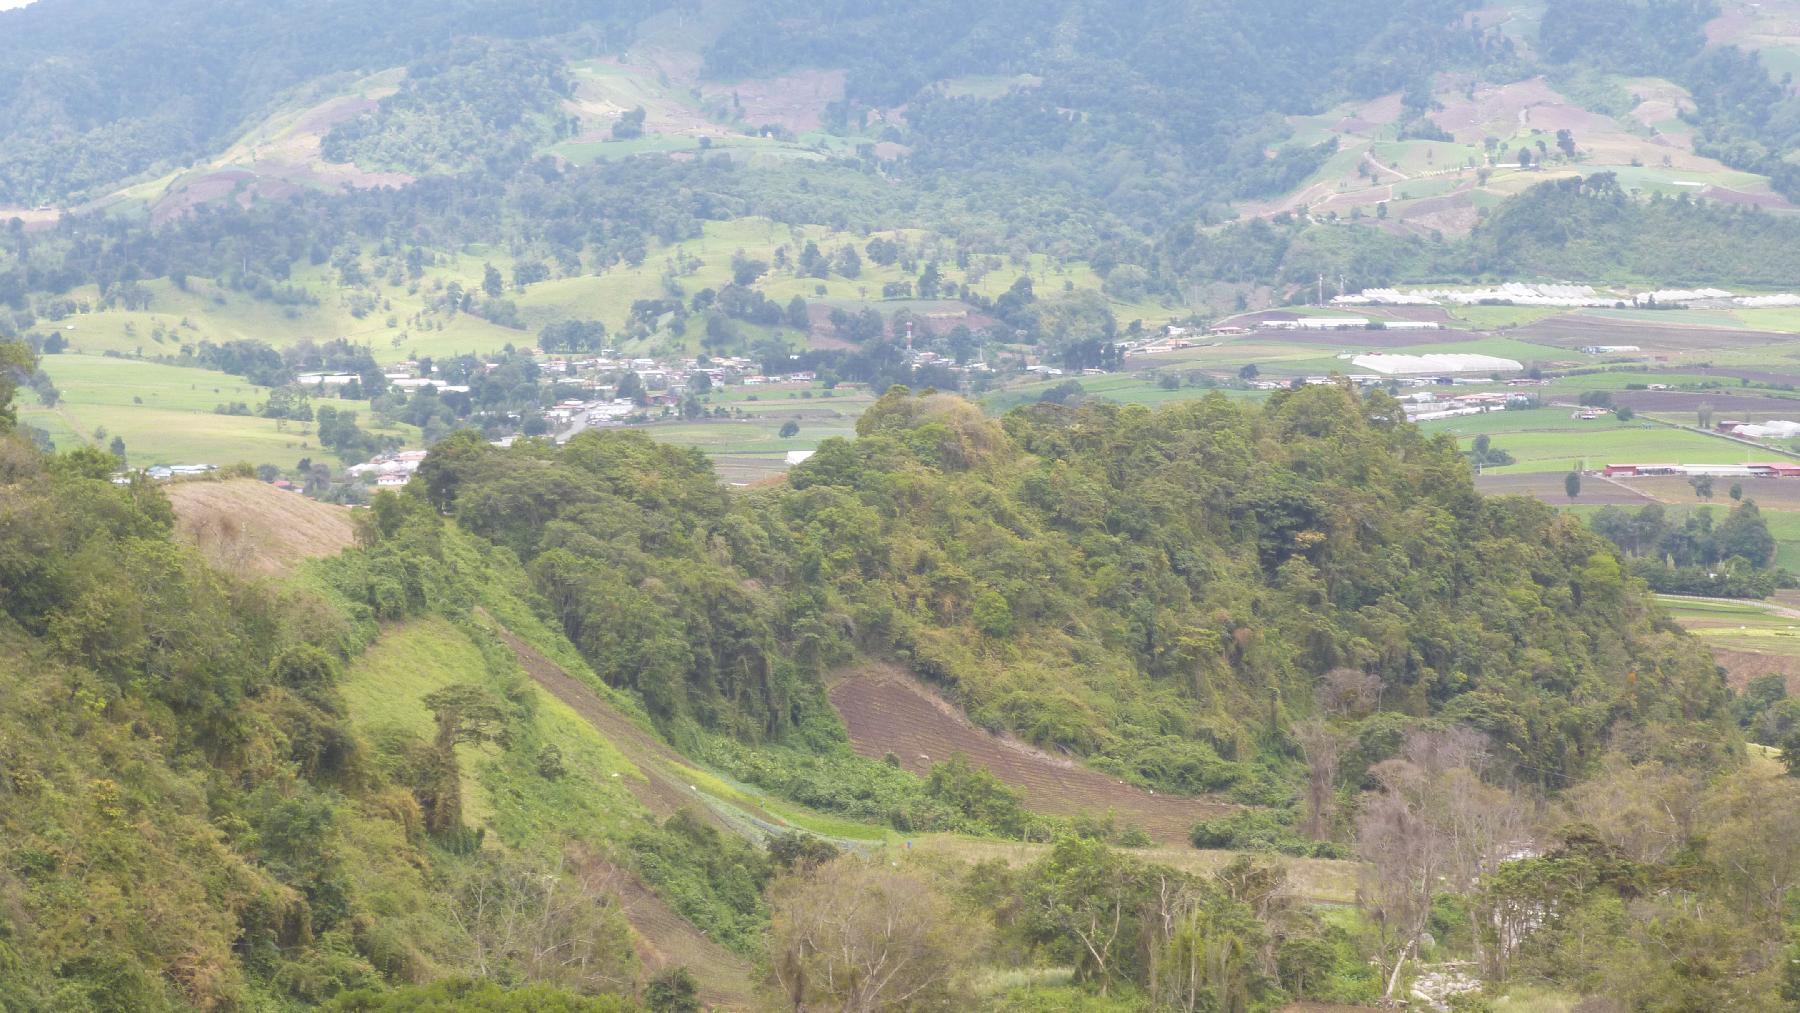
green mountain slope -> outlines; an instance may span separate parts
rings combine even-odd
[[[1002,967],[1022,953],[1069,968],[1073,984],[982,991],[959,971],[945,992],[955,1009],[1067,1004],[1108,985],[1153,989],[1186,943],[1155,928],[1156,883],[1171,884],[1235,940],[1246,1008],[1272,1008],[1292,997],[1372,999],[1383,990],[1368,960],[1393,961],[1356,879],[1383,861],[1284,865],[1162,848],[1114,852],[1104,842],[1147,843],[1104,813],[1045,816],[988,772],[953,756],[919,767],[856,754],[826,692],[826,673],[846,663],[892,658],[955,699],[977,723],[1064,753],[1155,796],[1221,792],[1242,807],[1194,829],[1194,842],[1274,854],[1345,855],[1403,783],[1431,798],[1472,771],[1451,758],[1471,728],[1486,735],[1481,778],[1457,797],[1505,810],[1518,790],[1556,799],[1599,829],[1561,832],[1551,863],[1591,847],[1664,878],[1667,853],[1581,836],[1627,834],[1634,809],[1611,802],[1622,778],[1702,781],[1729,834],[1689,857],[1726,870],[1758,837],[1738,799],[1768,772],[1738,770],[1726,689],[1702,648],[1663,619],[1597,535],[1533,502],[1478,498],[1453,444],[1405,425],[1387,396],[1316,386],[1248,407],[1216,397],[1163,409],[1035,406],[994,422],[952,396],[891,391],[863,417],[856,440],[829,441],[783,485],[731,495],[699,456],[618,431],[500,449],[464,433],[442,442],[406,494],[383,493],[356,520],[358,545],[274,584],[242,583],[172,539],[172,513],[157,487],[108,483],[111,460],[94,450],[46,458],[9,432],[0,459],[0,793],[9,853],[0,871],[0,985],[17,1008],[376,1008],[472,995],[468,974],[501,988],[493,1002],[596,1001],[617,1010],[688,988],[728,1006],[754,1001],[757,960],[783,951],[819,862],[848,877],[899,875],[966,935],[958,960]],[[1111,898],[1135,928],[1095,955],[1069,929],[1068,906]],[[1316,802],[1319,717],[1344,748],[1326,784],[1358,798],[1340,818]],[[1766,947],[1723,967],[1752,998],[1772,990]],[[1607,929],[1619,962],[1639,952],[1654,911]],[[1754,891],[1722,928],[1778,914]],[[1356,896],[1364,913],[1324,914],[1299,901]],[[1699,896],[1716,903],[1741,882],[1724,873]],[[1495,898],[1446,883],[1479,912]]]
[[[1713,719],[1724,693],[1710,662],[1656,617],[1601,543],[1576,523],[1530,503],[1480,499],[1452,447],[1398,423],[1396,402],[1314,387],[1247,409],[1218,397],[1164,410],[1038,407],[993,423],[956,398],[891,393],[862,416],[856,442],[829,441],[779,489],[726,500],[696,453],[658,446],[636,434],[586,434],[559,452],[524,442],[505,452],[459,435],[440,445],[423,472],[429,499],[471,531],[517,551],[570,638],[605,680],[640,693],[653,717],[678,736],[687,724],[780,741],[819,726],[818,672],[859,653],[895,656],[953,693],[979,722],[1088,757],[1114,773],[1166,791],[1234,790],[1248,799],[1280,798],[1290,720],[1314,711],[1313,692],[1325,672],[1349,667],[1378,677],[1387,719],[1449,716],[1493,734],[1520,769],[1542,779],[1578,775],[1617,725]]]

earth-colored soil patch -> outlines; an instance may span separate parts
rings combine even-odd
[[[335,555],[355,542],[350,512],[347,508],[322,503],[250,478],[220,482],[200,481],[172,483],[165,489],[176,512],[178,532],[200,548],[211,564],[237,574],[284,575],[305,559]]]
[[[1744,497],[1753,500],[1764,510],[1800,511],[1800,479],[1786,478],[1734,478],[1727,480],[1715,479],[1715,495],[1709,504],[1715,507],[1715,518],[1719,518],[1734,504],[1728,496],[1729,486],[1736,484],[1742,486]],[[1699,499],[1687,478],[1678,476],[1619,479],[1621,483],[1665,503],[1685,505],[1707,505],[1709,501]],[[1768,460],[1789,460],[1781,455],[1768,454]]]
[[[1446,324],[1452,323],[1452,319],[1447,309],[1441,306],[1380,306],[1358,307],[1356,314],[1380,319],[1434,322]]]
[[[1475,477],[1475,487],[1481,493],[1494,496],[1507,495],[1527,496],[1552,505],[1569,505],[1570,501],[1566,494],[1563,475],[1550,473],[1489,473]],[[1593,477],[1583,480],[1580,496],[1574,501],[1578,504],[1640,506],[1655,502],[1649,495]]]
[[[1041,751],[1009,737],[995,735],[973,725],[955,706],[937,696],[907,673],[893,666],[868,666],[839,674],[829,689],[830,700],[843,717],[855,751],[873,759],[893,752],[904,768],[919,774],[928,773],[932,765],[960,753],[1021,793],[1028,808],[1058,817],[1113,812],[1121,825],[1139,826],[1161,844],[1185,844],[1195,823],[1232,812],[1238,806],[1212,799],[1182,797],[1153,793]]]
[[[1628,406],[1639,412],[1660,413],[1695,412],[1702,403],[1713,406],[1715,419],[1734,419],[1742,421],[1762,421],[1772,418],[1800,419],[1800,396],[1794,397],[1737,393],[1717,390],[1695,391],[1628,391],[1612,393],[1613,404]],[[1654,382],[1653,373],[1647,380]]]
[[[1777,384],[1800,384],[1800,363],[1792,369],[1787,371],[1724,366],[1726,367],[1700,365],[1691,368],[1691,372],[1733,380],[1743,379],[1754,383]]]
[[[590,874],[616,896],[635,936],[634,945],[645,981],[658,973],[678,967],[686,967],[699,984],[700,1000],[709,1009],[749,1009],[753,1005],[750,984],[753,970],[749,961],[707,938],[636,876],[601,859],[590,859]]]
[[[1576,348],[1587,345],[1634,344],[1648,351],[1672,352],[1758,345],[1792,340],[1794,335],[1768,331],[1684,326],[1573,314],[1563,314],[1528,324],[1509,333],[1515,338],[1561,347]]]
[[[1791,209],[1795,206],[1778,194],[1772,192],[1764,193],[1754,193],[1741,191],[1710,184],[1701,191],[1701,196],[1709,200],[1732,205],[1781,210]]]
[[[1782,676],[1790,696],[1800,695],[1800,658],[1772,653],[1713,647],[1712,652],[1716,661],[1726,672],[1728,685],[1735,691],[1742,692],[1751,680],[1773,674]]]

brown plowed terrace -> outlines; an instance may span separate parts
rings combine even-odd
[[[830,699],[844,719],[854,750],[873,759],[892,752],[906,769],[924,775],[932,765],[960,753],[1018,791],[1029,809],[1058,817],[1113,812],[1121,826],[1139,826],[1160,844],[1186,844],[1195,823],[1232,812],[1239,807],[1216,799],[1182,797],[1150,792],[1006,737],[994,735],[970,723],[961,711],[897,667],[865,667],[841,674],[829,688]]]

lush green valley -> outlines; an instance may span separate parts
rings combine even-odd
[[[1800,513],[1800,97],[1800,6],[1699,0],[1032,2],[612,0],[596,4],[37,0],[0,17],[0,1013],[112,1010],[693,1013],[697,1010],[1306,1013],[1387,1007],[1487,1013],[1790,1010],[1800,1003]]]
[[[1526,500],[1483,500],[1452,444],[1397,420],[1392,399],[1318,386],[1247,408],[1219,397],[1163,409],[1038,406],[992,421],[950,396],[892,391],[864,415],[856,440],[828,442],[781,487],[730,495],[699,456],[622,432],[500,449],[460,435],[441,443],[412,487],[356,515],[359,545],[272,584],[217,573],[172,536],[169,502],[147,480],[109,486],[107,456],[90,450],[49,457],[9,439],[3,502],[6,682],[6,992],[16,1009],[295,1006],[382,1009],[449,1000],[577,1007],[679,1009],[690,992],[729,1006],[757,994],[832,997],[799,975],[834,897],[871,890],[919,918],[931,1006],[1023,1009],[1078,1001],[1128,1009],[1173,1002],[1190,985],[1255,1009],[1299,998],[1376,998],[1430,922],[1438,956],[1471,946],[1496,984],[1522,967],[1578,994],[1639,975],[1641,946],[1713,947],[1713,932],[1753,933],[1784,910],[1762,878],[1700,872],[1781,860],[1763,834],[1789,784],[1743,758],[1717,669],[1651,606],[1609,548],[1580,524]],[[922,778],[853,752],[825,690],[837,672],[878,657],[901,661],[977,720],[1171,797],[1211,792],[1243,808],[1194,828],[1194,843],[1251,855],[1215,873],[1181,872],[1104,812],[1071,821],[1028,813],[1011,787],[951,756]],[[1448,832],[1466,802],[1488,813],[1453,890],[1468,922],[1380,877],[1394,839]],[[642,962],[626,884],[647,884],[711,942],[737,982]],[[1351,919],[1306,904],[1283,854],[1359,855],[1370,862]],[[1698,1001],[1775,1002],[1780,949],[1753,946],[1682,986]],[[1646,831],[1624,791],[1683,791],[1725,829],[1679,846]],[[946,865],[912,837],[1061,839],[1024,865]],[[1018,958],[1073,967],[1070,984],[992,988],[970,974]],[[1528,830],[1526,799],[1555,812],[1540,866],[1495,863]],[[1100,949],[1066,907],[1078,896],[1133,920]],[[1564,922],[1607,956],[1578,968],[1556,963]],[[1189,950],[1231,941],[1238,955],[1203,973],[1177,971]],[[1556,921],[1516,937],[1489,934],[1513,911],[1556,911]],[[1663,905],[1733,904],[1683,928],[1661,925]],[[856,856],[906,835],[895,874]],[[470,972],[503,988],[486,999],[475,984],[432,985]],[[646,750],[652,726],[694,760]],[[544,670],[578,673],[559,693]]]

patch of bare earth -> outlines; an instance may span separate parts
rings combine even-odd
[[[843,70],[806,70],[771,78],[750,80],[728,84],[704,84],[701,91],[708,97],[735,99],[742,111],[744,121],[754,125],[776,124],[797,134],[820,130],[825,107],[844,98],[847,72]]]
[[[1772,192],[1759,193],[1747,192],[1713,185],[1709,185],[1701,191],[1701,195],[1710,200],[1738,206],[1757,207],[1767,210],[1791,210],[1796,206],[1780,195]]]
[[[379,87],[358,94],[334,97],[293,115],[289,120],[274,119],[218,157],[210,166],[177,178],[153,205],[153,218],[160,223],[178,217],[197,205],[232,197],[243,207],[260,200],[285,200],[307,189],[342,190],[405,186],[415,179],[406,173],[369,171],[350,163],[331,163],[322,158],[322,141],[334,126],[373,111],[381,98],[393,92],[392,87]]]
[[[1571,502],[1566,494],[1563,474],[1525,474],[1491,473],[1475,476],[1476,490],[1489,496],[1514,495],[1530,497],[1551,505],[1567,505]],[[1585,505],[1603,505],[1644,506],[1656,501],[1647,494],[1638,492],[1626,485],[1591,477],[1583,483],[1580,496],[1573,502]]]
[[[717,1009],[749,1009],[752,1004],[750,985],[752,970],[750,962],[706,937],[646,885],[628,873],[622,873],[615,883],[622,909],[636,936],[636,951],[646,976],[685,966],[699,984],[700,998],[707,1007]]]
[[[1674,505],[1705,505],[1710,503],[1723,509],[1733,504],[1724,494],[1723,483],[1715,499],[1709,501],[1698,498],[1687,478],[1671,476],[1627,479],[1620,480],[1633,489],[1640,490],[1659,501]],[[1728,483],[1742,485],[1744,498],[1755,501],[1763,510],[1800,510],[1800,480],[1788,478],[1732,478]],[[1780,455],[1769,454],[1771,460],[1785,460]]]
[[[1677,413],[1696,412],[1702,404],[1712,405],[1716,418],[1752,422],[1800,417],[1800,399],[1751,394],[1739,394],[1714,390],[1710,391],[1617,391],[1613,396],[1614,403],[1631,407],[1636,412]],[[1648,382],[1654,382],[1654,374],[1648,374]]]
[[[353,544],[354,535],[348,508],[322,503],[250,478],[219,482],[177,482],[166,488],[175,511],[180,535],[197,546],[213,565],[233,573],[272,576],[289,573],[304,560],[334,555]]]
[[[1661,323],[1570,313],[1545,318],[1512,330],[1508,335],[1522,340],[1567,348],[1576,348],[1591,344],[1630,343],[1652,352],[1675,352],[1789,342],[1794,336],[1778,332]]]
[[[1114,813],[1121,824],[1141,827],[1158,843],[1177,844],[1188,841],[1194,824],[1237,810],[1237,806],[1214,799],[1184,797],[1155,793],[1124,783],[1066,759],[1051,755],[1010,737],[992,734],[973,725],[960,711],[903,670],[891,665],[874,665],[839,673],[829,687],[829,697],[846,724],[854,750],[872,759],[893,753],[904,768],[918,774],[928,773],[932,765],[960,753],[1019,792],[1030,810],[1057,816]]]
[[[1800,695],[1800,658],[1757,651],[1737,650],[1713,646],[1712,653],[1719,666],[1725,669],[1728,685],[1735,691],[1742,692],[1752,680],[1771,674],[1783,676],[1789,695]]]

